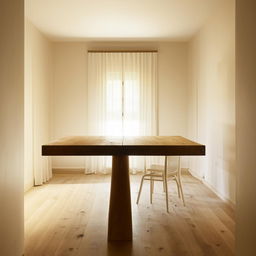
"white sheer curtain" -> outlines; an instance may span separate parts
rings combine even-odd
[[[157,53],[153,52],[139,53],[99,53],[89,53],[88,54],[88,135],[128,136],[145,135],[156,135],[157,114],[156,110],[157,98]],[[86,172],[101,172],[105,173],[109,171],[111,167],[111,157],[85,157],[85,166]],[[130,157],[130,167],[134,172],[137,170],[143,170],[145,162],[144,157]]]

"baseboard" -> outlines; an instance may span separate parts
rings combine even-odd
[[[34,185],[33,182],[31,182],[26,184],[25,183],[24,189],[24,193],[28,192]]]
[[[190,169],[188,169],[189,173],[194,177],[199,180],[206,186],[217,196],[226,203],[234,210],[235,210],[235,202],[234,202],[225,196],[219,193],[211,184],[207,182],[204,178],[200,177]]]
[[[76,173],[81,174],[85,173],[85,168],[71,167],[56,167],[52,168],[52,173],[55,174],[71,174]],[[181,168],[181,173],[185,175],[186,174],[190,173],[189,170],[189,168]],[[144,170],[140,171],[143,172],[143,171]]]
[[[194,172],[189,168],[188,167],[188,172],[194,177],[202,182],[203,182],[203,178],[198,175],[198,174]]]
[[[52,168],[52,173],[55,174],[84,174],[85,172],[85,168],[76,168],[78,167],[71,168],[55,167],[57,168]]]
[[[203,179],[202,181],[205,186],[206,186],[215,194],[222,200],[226,203],[234,210],[235,210],[235,202],[234,202],[225,196],[221,194],[209,183],[205,180]]]

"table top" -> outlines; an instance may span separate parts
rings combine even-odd
[[[65,137],[50,143],[42,146],[42,155],[47,156],[64,156],[98,155],[96,156],[105,155],[144,155],[142,156],[151,155],[205,155],[205,146],[203,145],[187,139],[181,136],[138,136],[126,137],[92,136],[68,136],[70,137]]]

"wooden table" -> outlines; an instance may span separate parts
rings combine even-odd
[[[109,211],[108,234],[108,241],[115,241],[120,240],[123,241],[132,240],[132,218],[130,192],[129,169],[129,155],[145,156],[152,155],[184,155],[205,155],[205,146],[189,140],[180,136],[150,136],[128,137],[115,137],[93,136],[74,136],[63,138],[49,144],[42,146],[42,155],[47,156],[73,156],[92,155],[103,156],[112,155],[112,170],[111,187]]]

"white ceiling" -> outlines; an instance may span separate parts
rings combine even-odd
[[[153,40],[185,40],[192,36],[203,24],[206,20],[219,6],[222,0],[26,0],[26,14],[29,20],[40,30],[54,40]]]

